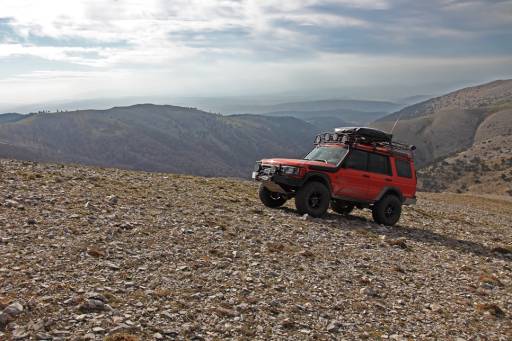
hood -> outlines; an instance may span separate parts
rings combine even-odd
[[[275,158],[271,159],[265,159],[261,160],[262,165],[283,166],[281,165],[292,166],[301,167],[314,166],[333,167],[333,168],[337,167],[335,165],[319,161],[312,161],[301,159],[290,159],[278,158]]]

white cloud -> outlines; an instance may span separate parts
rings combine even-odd
[[[491,19],[480,19],[481,1],[472,1],[472,5],[460,6],[458,2],[409,2],[401,0],[176,0],[44,0],[2,0],[0,18],[10,18],[8,24],[20,38],[0,38],[0,72],[10,66],[1,59],[34,56],[58,63],[76,65],[77,69],[90,71],[62,71],[52,64],[51,70],[22,71],[15,77],[8,71],[9,78],[0,79],[2,87],[0,102],[35,100],[79,96],[128,96],[142,94],[178,94],[182,95],[235,94],[268,91],[286,91],[295,89],[344,86],[385,85],[394,76],[402,82],[453,78],[461,79],[469,70],[492,75],[502,73],[511,64],[500,58],[452,58],[400,57],[400,46],[407,46],[417,39],[452,39],[460,44],[479,34],[466,31],[463,24],[467,18],[492,28]],[[361,46],[376,50],[371,44],[378,42],[395,56],[389,57],[381,51],[373,55],[369,53],[327,53],[344,47],[329,45],[332,40],[357,50]],[[510,23],[510,8],[502,4],[490,6],[497,22],[503,25]],[[439,22],[429,16],[439,11],[453,17],[464,16],[453,26]],[[382,21],[370,22],[371,18],[384,13]],[[324,36],[322,30],[335,32],[336,37]],[[420,11],[430,6],[436,7],[434,12]],[[342,35],[356,30],[361,36]],[[355,17],[349,14],[364,12],[368,15]],[[361,32],[370,34],[368,42]],[[450,70],[464,70],[452,75]],[[326,8],[338,8],[327,13]],[[237,40],[229,45],[229,39]]]

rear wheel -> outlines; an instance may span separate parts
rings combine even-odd
[[[308,214],[313,217],[319,217],[323,216],[326,212],[329,206],[330,200],[330,192],[328,188],[323,184],[319,182],[313,181],[307,183],[296,192],[295,202],[297,210],[300,214]]]
[[[398,221],[400,219],[402,203],[398,197],[394,195],[387,195],[376,203],[374,205],[372,209],[372,214],[374,221],[380,224],[391,226],[395,225]]]
[[[354,208],[354,204],[352,204],[349,202],[341,200],[332,200],[331,203],[331,209],[335,212],[342,215],[347,215],[351,213]]]
[[[262,183],[259,188],[259,197],[262,203],[266,206],[272,208],[276,208],[281,206],[287,201],[286,197],[282,194],[280,193],[272,192],[266,188]]]

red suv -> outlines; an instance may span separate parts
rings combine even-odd
[[[386,225],[395,225],[400,218],[402,205],[415,203],[416,184],[417,182],[413,159],[414,146],[409,146],[392,141],[392,135],[375,129],[359,128],[337,128],[334,133],[324,133],[316,136],[314,149],[303,159],[263,159],[257,163],[252,175],[253,179],[260,181],[259,197],[265,206],[275,208],[283,205],[288,199],[295,198],[295,204],[299,214],[308,214],[314,217],[322,217],[330,206],[335,212],[345,215],[349,214],[354,208],[370,208],[375,222]]]

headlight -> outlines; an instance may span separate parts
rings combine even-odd
[[[297,176],[300,175],[300,169],[299,167],[287,166],[282,166],[281,169],[282,174],[287,175],[293,175]]]

